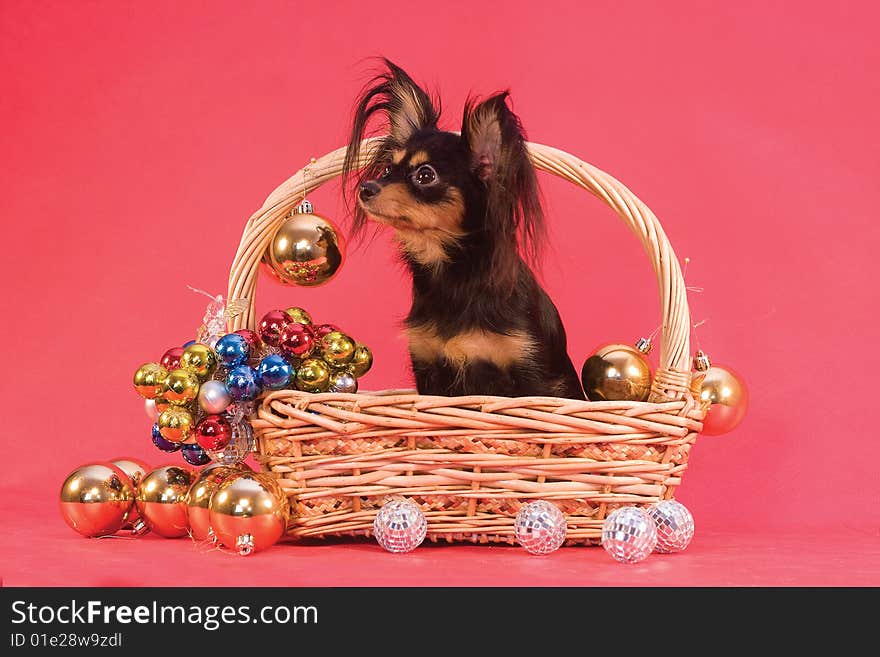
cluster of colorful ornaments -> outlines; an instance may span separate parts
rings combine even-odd
[[[292,389],[313,393],[325,392],[356,393],[359,380],[372,367],[372,352],[333,324],[315,325],[307,311],[298,307],[270,311],[262,317],[255,332],[247,329],[225,334],[225,308],[219,296],[209,307],[198,341],[169,349],[158,362],[145,363],[138,368],[133,379],[135,390],[144,398],[148,415],[153,419],[152,441],[163,452],[180,451],[188,464],[199,466],[211,461],[228,465],[241,462],[253,449],[254,439],[249,419],[258,396],[265,392]]]

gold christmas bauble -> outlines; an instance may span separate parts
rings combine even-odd
[[[283,284],[309,287],[322,285],[330,280],[341,267],[344,257],[344,246],[339,232],[334,224],[326,218],[313,213],[296,212],[284,221],[275,234],[262,260],[264,268],[271,276]]]
[[[174,538],[187,535],[188,529],[186,503],[186,496],[194,480],[194,473],[186,468],[175,466],[163,466],[153,470],[145,476],[138,488],[135,500],[139,513],[148,527],[158,535],[168,538]]]
[[[86,537],[98,537],[113,534],[124,526],[129,518],[134,500],[134,490],[131,480],[122,469],[111,463],[95,463],[81,466],[68,475],[62,486],[60,493],[60,510],[65,521],[71,528]]]
[[[157,422],[160,434],[169,442],[178,443],[184,443],[190,438],[194,427],[194,420],[190,411],[185,408],[178,406],[171,406],[160,414]]]
[[[311,358],[303,361],[297,369],[295,383],[297,389],[306,392],[318,393],[328,391],[331,369],[322,359]]]
[[[333,331],[321,337],[320,344],[320,354],[324,361],[332,367],[337,368],[343,367],[351,362],[355,354],[356,348],[355,342],[347,335],[339,331]]]
[[[170,372],[165,380],[162,396],[164,400],[175,406],[185,406],[197,399],[200,383],[197,373],[187,369],[178,369]]]
[[[145,363],[138,368],[133,377],[133,384],[137,392],[146,399],[154,399],[161,394],[166,379],[168,375],[168,370],[157,363]]]
[[[624,344],[608,344],[598,349],[585,362],[582,369],[582,382],[587,398],[591,401],[646,401],[650,393],[651,383],[651,368],[642,352],[635,348]]]
[[[702,435],[718,435],[726,433],[734,429],[742,421],[746,414],[749,401],[749,392],[741,377],[730,368],[713,364],[706,373],[701,383],[700,397],[702,401],[711,403],[703,423]]]
[[[244,463],[225,465],[217,463],[207,466],[200,472],[197,478],[188,491],[186,499],[187,517],[192,536],[198,540],[204,540],[210,537],[211,529],[209,519],[209,503],[212,496],[223,482],[241,472],[251,471],[250,467]]]
[[[302,308],[298,307],[291,307],[284,310],[285,314],[289,317],[292,322],[307,325],[312,325],[312,319],[309,313]]]
[[[348,367],[354,376],[359,378],[367,373],[371,369],[373,362],[373,356],[371,351],[367,346],[360,343],[356,343],[354,354],[350,362],[348,363]]]
[[[279,540],[285,532],[290,515],[290,507],[286,495],[281,487],[270,474],[245,472],[230,476],[220,485],[209,501],[209,521],[216,537],[225,547],[235,550],[244,555],[269,547]]]
[[[111,460],[110,463],[118,467],[128,476],[132,483],[133,489],[136,491],[145,475],[150,472],[151,467],[141,460],[131,457],[123,457]],[[133,505],[127,517],[123,529],[131,530],[135,534],[143,534],[147,529],[147,527],[141,518],[137,510],[136,505]]]
[[[210,347],[204,344],[196,343],[188,347],[184,350],[180,361],[181,369],[193,371],[201,382],[209,379],[217,368],[218,362],[216,355]]]

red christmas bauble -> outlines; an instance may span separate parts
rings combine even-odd
[[[274,310],[265,314],[262,318],[258,326],[258,333],[261,339],[268,345],[278,347],[281,339],[281,334],[285,327],[292,321],[286,313],[280,310]]]
[[[323,337],[329,333],[342,330],[334,324],[322,324],[313,328],[313,330],[316,340],[320,341]]]
[[[163,355],[159,363],[169,371],[175,370],[180,368],[180,363],[184,348],[182,347],[173,347],[167,350]]]
[[[205,450],[218,450],[222,449],[228,445],[232,436],[232,430],[231,426],[226,418],[220,415],[206,415],[196,426],[197,444]]]
[[[253,331],[249,329],[240,329],[234,332],[243,337],[247,341],[250,346],[250,354],[257,354],[261,342],[259,336]]]
[[[289,323],[282,331],[279,344],[280,348],[287,354],[299,358],[305,358],[309,356],[316,345],[315,335],[310,326],[297,323]]]

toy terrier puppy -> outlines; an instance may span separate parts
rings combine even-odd
[[[507,91],[478,102],[472,99],[466,103],[460,135],[438,129],[439,107],[403,70],[385,59],[387,70],[371,81],[357,102],[344,173],[355,193],[354,229],[363,230],[367,217],[391,227],[412,277],[413,302],[405,323],[415,380],[420,395],[446,395],[549,396],[585,399],[577,374],[567,353],[566,334],[556,308],[525,261],[536,262],[545,227],[535,171],[529,158],[520,121],[507,105]],[[357,173],[361,144],[372,116],[379,114],[387,118],[389,135],[371,142],[367,166]]]

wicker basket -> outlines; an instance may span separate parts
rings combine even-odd
[[[513,543],[514,518],[521,505],[536,498],[554,501],[568,517],[568,543],[597,544],[605,516],[618,505],[646,505],[675,495],[706,410],[692,386],[689,345],[690,322],[685,287],[677,259],[655,215],[624,186],[609,175],[560,150],[537,144],[528,145],[535,166],[584,188],[613,208],[641,241],[652,262],[659,283],[663,321],[659,366],[648,402],[588,402],[548,397],[456,397],[424,396],[406,390],[351,394],[334,393],[314,394],[285,390],[263,395],[254,421],[260,462],[277,477],[295,509],[287,533],[295,538],[370,534],[375,513],[390,496],[404,496],[419,502],[428,519],[428,537],[433,540]],[[247,223],[230,275],[229,298],[249,299],[248,309],[230,322],[230,330],[255,327],[254,300],[260,260],[285,215],[311,191],[341,174],[345,147],[316,160],[278,187]],[[361,151],[366,159],[370,149],[368,142]]]

